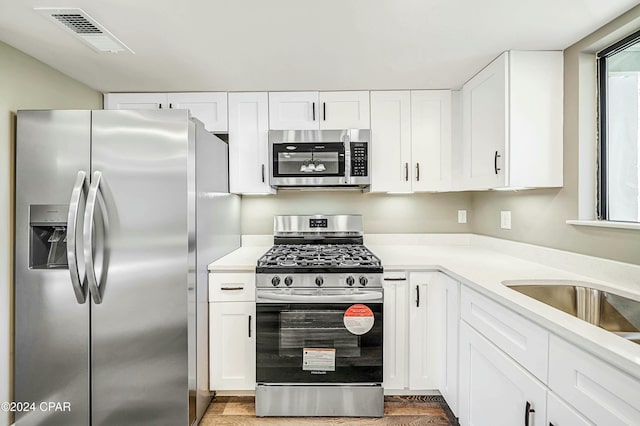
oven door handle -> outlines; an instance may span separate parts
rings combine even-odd
[[[302,295],[286,294],[270,292],[257,292],[257,302],[264,300],[271,302],[282,302],[286,303],[291,302],[317,303],[328,302],[335,302],[346,303],[366,301],[372,302],[377,301],[382,302],[383,298],[383,292],[373,292],[360,293],[352,294],[330,295]]]

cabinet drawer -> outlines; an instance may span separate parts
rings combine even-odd
[[[230,301],[255,301],[255,274],[251,273],[209,273],[209,301],[213,302]]]
[[[468,288],[463,286],[461,296],[461,318],[486,337],[543,382],[547,383],[548,357],[548,332],[535,324],[512,311]]]
[[[551,334],[549,352],[549,386],[558,396],[569,403],[592,422],[599,425],[637,425],[640,418],[640,409],[638,405],[640,398],[640,381],[618,370],[607,363],[556,337]]]

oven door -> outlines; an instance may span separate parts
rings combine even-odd
[[[367,383],[381,383],[383,376],[383,303],[342,303],[258,303],[256,315],[256,379],[258,384],[291,383],[339,383],[344,384]]]
[[[345,160],[345,144],[341,142],[283,142],[281,143],[271,143],[270,150],[272,166],[271,171],[271,184],[275,186],[320,185],[338,185],[346,183]]]

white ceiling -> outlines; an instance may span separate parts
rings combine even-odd
[[[637,4],[634,0],[234,0],[0,0],[0,39],[100,91],[226,91],[457,88],[502,51],[512,49],[559,50],[564,49]],[[135,55],[98,54],[68,33],[34,11],[32,7],[80,7],[134,50]]]

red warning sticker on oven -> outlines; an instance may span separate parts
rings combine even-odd
[[[368,306],[361,304],[356,304],[349,307],[345,312],[343,319],[344,324],[347,330],[353,334],[358,335],[362,335],[371,330],[374,324],[374,315],[372,311]]]

